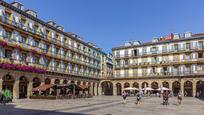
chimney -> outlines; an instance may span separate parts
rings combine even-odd
[[[35,10],[28,9],[25,11],[28,15],[29,14],[37,18],[37,12],[33,11]]]
[[[22,3],[18,2],[14,2],[10,3],[11,5],[21,10],[24,10],[24,5]]]

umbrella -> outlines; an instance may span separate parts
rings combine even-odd
[[[155,90],[171,90],[165,87],[162,87]]]
[[[150,90],[148,91],[153,90],[152,88],[148,87],[147,87],[142,89],[143,90],[148,90],[146,91]]]
[[[140,90],[138,88],[132,87],[128,87],[123,90]]]

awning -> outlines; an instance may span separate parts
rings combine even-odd
[[[44,91],[48,89],[54,87],[52,86],[56,86],[52,84],[43,84],[45,85],[41,85],[37,87],[32,89],[32,91]]]
[[[123,90],[131,90],[129,91],[140,90],[138,88],[132,87],[128,87]]]
[[[150,87],[145,87],[147,88],[143,88],[142,90],[146,90],[148,91],[155,90]]]
[[[71,83],[70,85],[69,83],[68,87],[71,89],[73,89],[73,86],[75,86],[75,89],[80,90],[86,90],[91,86],[89,85],[79,85]]]
[[[77,86],[83,90],[90,88],[89,87],[89,85],[79,85]]]

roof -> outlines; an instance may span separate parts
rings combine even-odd
[[[142,47],[151,45],[155,45],[167,43],[177,42],[189,40],[200,39],[204,38],[204,33],[200,33],[198,34],[193,34],[191,37],[187,38],[174,39],[170,40],[155,42],[150,42],[142,43],[141,45],[137,45],[125,46],[121,46],[112,48],[113,52],[114,50],[125,49],[131,48]]]

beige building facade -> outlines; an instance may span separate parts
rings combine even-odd
[[[169,88],[175,97],[180,91],[185,96],[204,96],[204,68],[203,64],[204,60],[204,56],[203,52],[204,48],[203,46],[204,36],[203,34],[193,34],[189,32],[184,34],[182,37],[178,34],[172,34],[165,38],[155,39],[148,43],[132,42],[126,43],[125,46],[117,47],[113,48],[114,63],[114,77],[106,81],[101,82],[102,93],[108,95],[120,95],[124,88],[130,87],[135,87],[141,89],[145,87],[150,87],[155,90],[159,88],[164,87]]]
[[[88,93],[92,95],[98,95],[98,88],[101,77],[102,65],[104,63],[102,59],[106,55],[102,50],[91,43],[85,42],[82,38],[75,34],[70,32],[65,32],[63,27],[58,25],[53,21],[44,22],[37,17],[37,13],[32,10],[24,10],[24,6],[18,2],[14,2],[10,4],[2,1],[0,3],[0,91],[7,89],[11,91],[13,95],[13,98],[29,98],[32,94],[32,89],[40,86],[45,84],[49,84],[66,85],[70,83],[79,85],[83,85],[88,87]]]

